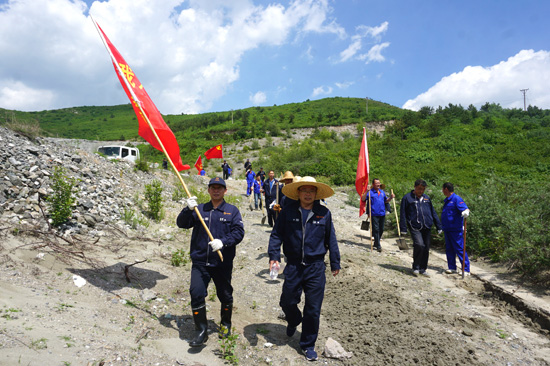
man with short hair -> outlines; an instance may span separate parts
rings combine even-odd
[[[464,250],[464,237],[463,233],[464,223],[464,219],[469,216],[470,210],[461,197],[454,193],[454,187],[452,183],[447,182],[443,184],[442,191],[445,196],[444,205],[442,211],[441,218],[445,239],[448,268],[445,272],[449,274],[457,272],[456,257],[458,256],[460,263],[464,263],[463,271],[465,276],[470,276],[470,262],[467,254]]]
[[[326,267],[324,259],[328,250],[333,277],[339,274],[340,268],[340,255],[331,214],[328,208],[320,204],[319,200],[331,196],[335,193],[328,185],[317,182],[313,177],[304,177],[298,182],[283,186],[283,193],[292,200],[280,213],[270,236],[268,252],[269,256],[269,271],[281,261],[281,244],[287,262],[284,272],[284,281],[280,301],[280,305],[285,315],[287,323],[286,333],[288,337],[292,337],[298,325],[302,323],[302,331],[299,344],[307,360],[312,361],[317,360],[315,345],[318,336],[321,308],[323,300],[326,281],[325,273]],[[301,300],[302,290],[306,296],[302,314],[298,307]]]
[[[224,180],[227,180],[229,177],[229,173],[230,167],[228,163],[227,163],[225,159],[222,165],[223,177]]]
[[[268,171],[268,179],[265,180],[262,187],[262,192],[265,197],[265,205],[267,212],[268,223],[271,228],[274,224],[274,212],[272,208],[272,203],[275,202],[277,194],[277,179],[275,179],[275,174],[273,170]]]
[[[237,245],[241,242],[244,236],[244,228],[241,215],[237,207],[225,202],[224,197],[227,190],[225,181],[217,176],[209,181],[208,190],[211,200],[203,204],[197,204],[196,197],[191,197],[185,201],[187,205],[180,213],[177,219],[178,227],[186,229],[193,228],[191,239],[190,254],[192,264],[190,286],[191,304],[195,326],[198,331],[197,335],[189,343],[191,347],[200,347],[208,340],[208,328],[205,299],[207,295],[207,290],[210,280],[214,281],[217,296],[221,303],[221,325],[225,330],[222,336],[226,337],[230,335],[233,300],[233,288],[231,283],[233,264]],[[210,239],[194,209],[197,208],[214,239]],[[223,262],[218,254],[219,250],[223,256]]]
[[[262,185],[265,180],[266,173],[265,172],[263,169],[263,167],[260,167],[260,169],[258,173],[256,174],[260,176],[261,181]]]
[[[400,210],[400,225],[401,233],[406,234],[409,228],[413,243],[413,263],[412,267],[414,275],[422,275],[429,276],[427,271],[429,256],[429,252],[431,241],[431,228],[434,222],[439,233],[441,233],[441,223],[429,197],[424,193],[427,183],[421,179],[417,179],[414,184],[414,190],[404,196],[401,201]]]
[[[386,209],[386,203],[388,203],[396,196],[392,193],[389,198],[384,191],[385,190],[380,189],[380,180],[375,177],[372,181],[372,188],[364,193],[362,197],[362,200],[367,202],[369,206],[369,195],[370,197],[370,211],[367,206],[367,213],[369,214],[372,225],[372,231],[371,235],[374,241],[374,247],[378,252],[382,251],[380,240],[383,234],[385,221]]]

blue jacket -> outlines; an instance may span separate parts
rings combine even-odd
[[[270,187],[270,183],[269,179],[266,179],[263,184],[263,188],[265,196],[266,205],[268,208],[270,203],[276,200],[277,188],[277,179],[275,179],[274,178],[272,187]]]
[[[235,255],[236,245],[240,243],[244,236],[244,228],[241,215],[238,208],[224,201],[214,210],[211,200],[210,202],[198,205],[198,209],[213,237],[222,241],[223,245],[221,251],[224,258],[224,265],[232,262]],[[193,228],[191,239],[190,254],[193,263],[208,266],[220,266],[222,263],[218,254],[212,251],[209,244],[210,239],[195,212],[185,208],[178,214],[177,223],[178,227],[187,229]]]
[[[254,193],[260,194],[260,192],[262,184],[261,179],[260,181],[256,180],[254,180]]]
[[[326,207],[321,205],[319,201],[315,201],[313,208],[309,214],[304,228],[299,201],[293,201],[281,211],[272,231],[269,242],[268,252],[270,260],[280,261],[281,257],[280,251],[282,245],[284,253],[289,264],[309,264],[317,262],[324,261],[325,254],[329,251],[330,265],[332,270],[340,269],[340,255],[332,219],[331,213]]]
[[[366,197],[367,209],[368,214],[369,194],[371,198],[372,212],[372,216],[385,216],[386,208],[385,203],[388,198],[383,190],[380,189],[378,193],[375,190],[371,189]]]
[[[450,196],[445,198],[441,216],[441,220],[443,227],[443,231],[463,231],[463,219],[461,215],[462,211],[469,209],[462,198],[453,192]]]
[[[246,174],[246,180],[248,184],[249,185],[253,184],[255,176],[255,172],[251,170]]]
[[[408,227],[415,231],[423,229],[430,229],[435,222],[437,230],[441,230],[441,223],[430,199],[427,195],[423,194],[420,199],[417,197],[413,190],[402,198],[400,208],[400,229],[402,233],[406,233]]]

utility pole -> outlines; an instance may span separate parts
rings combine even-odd
[[[525,95],[526,97],[526,91],[530,90],[528,89],[522,89],[519,91],[523,93],[524,105],[524,111],[526,111],[526,100]]]

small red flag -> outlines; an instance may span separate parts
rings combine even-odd
[[[223,149],[221,144],[211,148],[204,153],[205,156],[208,160],[214,158],[223,158]]]
[[[166,150],[170,160],[173,162],[178,171],[187,169],[182,163],[179,146],[173,133],[163,119],[160,113],[140,82],[130,67],[99,26],[94,19],[94,23],[97,27],[103,40],[107,47],[111,56],[114,68],[121,84],[131,102],[138,119],[139,127],[138,133],[142,137],[156,149],[162,151],[162,149],[154,134],[143,115],[141,109],[146,114],[153,128]]]
[[[195,166],[198,171],[198,175],[200,175],[200,173],[203,169],[203,167],[201,155],[199,155],[197,160],[194,166]]]
[[[360,197],[364,194],[367,189],[368,184],[369,180],[369,169],[370,171],[368,148],[367,143],[366,130],[367,129],[363,128],[363,139],[361,145],[358,161],[355,184],[356,190]],[[360,209],[359,216],[361,216],[365,213],[366,209],[366,203],[360,198]]]

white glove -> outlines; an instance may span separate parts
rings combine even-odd
[[[273,209],[274,205],[276,204],[274,200],[273,202],[271,202],[270,206],[269,204],[269,209]]]
[[[470,211],[471,210],[467,209],[463,211],[462,211],[461,215],[463,218],[467,218],[469,216],[470,212]]]
[[[442,230],[438,230],[437,233],[438,235],[442,233],[444,231]]]
[[[187,202],[187,206],[190,210],[194,210],[194,208],[198,206],[197,201],[197,197],[195,196],[191,196],[193,197],[188,198],[186,202]]]
[[[213,239],[215,240],[209,242],[209,244],[211,247],[213,251],[217,251],[223,248],[223,244],[221,240],[217,239]]]

